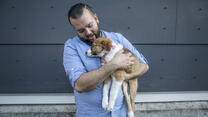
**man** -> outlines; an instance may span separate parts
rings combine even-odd
[[[146,59],[137,51],[127,39],[118,33],[108,32],[101,30],[100,31],[98,18],[92,10],[90,6],[82,3],[79,3],[73,6],[72,6],[68,13],[68,17],[69,21],[77,34],[74,38],[67,40],[64,47],[64,53],[63,62],[67,76],[68,76],[72,86],[74,88],[74,92],[76,105],[76,117],[126,117],[127,113],[126,105],[124,100],[124,96],[121,88],[113,110],[110,112],[102,108],[102,93],[103,81],[111,75],[111,73],[118,69],[124,69],[133,64],[133,58],[128,55],[123,54],[122,51],[118,52],[115,56],[113,60],[106,64],[101,66],[100,58],[92,58],[88,57],[85,53],[90,47],[93,41],[94,40],[99,37],[103,37],[108,38],[112,40],[117,43],[121,44],[132,52],[138,57],[141,64],[141,68],[137,68],[137,72],[125,75],[127,80],[133,76],[140,76],[147,72],[149,68],[147,64]]]

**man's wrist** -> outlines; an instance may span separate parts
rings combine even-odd
[[[112,61],[108,62],[106,65],[110,66],[109,67],[109,69],[111,69],[113,71],[117,70],[118,68],[119,70],[119,66]]]

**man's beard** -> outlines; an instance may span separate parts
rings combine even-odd
[[[89,38],[81,38],[79,37],[82,41],[91,46],[94,40],[90,40]],[[96,33],[94,33],[91,35],[87,36],[87,37],[95,35],[96,38],[101,37],[101,32],[98,24],[98,29]]]

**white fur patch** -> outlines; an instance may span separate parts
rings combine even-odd
[[[90,48],[87,52],[87,56],[91,57],[92,55],[91,49]]]
[[[102,58],[106,52],[104,49],[101,53],[100,53],[96,55],[93,55],[91,49],[89,49],[89,51],[88,49],[86,53],[88,57],[101,57]]]
[[[108,95],[111,82],[110,80],[109,83],[108,81],[105,85],[104,83],[103,89],[103,93],[102,106],[105,110],[106,109],[108,108]]]
[[[111,88],[110,95],[109,105],[107,109],[108,111],[112,111],[113,108],[115,104],[119,90],[122,84],[122,82],[120,82],[116,81],[115,77],[116,76],[112,75],[112,84]]]
[[[134,117],[134,113],[131,111],[132,112],[128,112],[128,117]]]
[[[119,50],[123,49],[123,46],[122,45],[118,45],[113,42],[112,44],[114,44],[112,45],[116,47],[108,53],[105,57],[104,60],[105,58],[106,62],[108,62],[112,60],[115,55]]]

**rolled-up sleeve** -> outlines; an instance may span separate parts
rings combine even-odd
[[[79,77],[84,73],[86,73],[86,70],[76,50],[69,42],[66,42],[64,46],[63,60],[63,64],[65,69],[66,75],[67,75],[72,86],[74,89],[74,84]]]
[[[118,33],[116,34],[119,36],[121,44],[122,44],[124,48],[128,49],[138,58],[141,63],[148,64],[148,62],[144,56],[139,52],[138,51],[124,36],[122,34]]]

